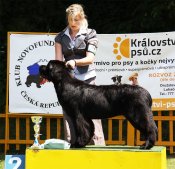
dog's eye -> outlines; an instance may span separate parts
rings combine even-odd
[[[51,64],[49,64],[49,69],[52,70],[53,69],[53,65]]]

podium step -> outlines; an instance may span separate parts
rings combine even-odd
[[[139,147],[125,146],[105,146],[101,147],[93,146],[87,146],[86,148],[80,149],[70,149],[66,150],[60,149],[55,150],[47,149],[36,151],[30,149],[26,149],[26,169],[56,169],[60,168],[63,169],[101,169],[99,168],[108,169],[128,169],[132,168],[137,169],[166,169],[166,147],[155,146],[150,150],[140,150]]]

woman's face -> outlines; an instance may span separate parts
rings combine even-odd
[[[80,16],[78,15],[74,16],[76,17],[69,16],[68,18],[68,22],[69,26],[72,31],[79,31],[79,30],[81,26],[81,22],[82,20]]]
[[[134,77],[132,78],[133,84],[137,84],[138,82],[137,81],[137,77]]]

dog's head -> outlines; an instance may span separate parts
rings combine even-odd
[[[114,84],[118,84],[117,85],[121,84],[121,80],[122,76],[121,75],[117,75],[111,78],[113,80]]]
[[[41,65],[39,69],[40,75],[44,78],[49,80],[50,81],[55,82],[53,81],[58,81],[62,79],[62,76],[65,74],[62,72],[65,72],[67,68],[66,67],[64,62],[56,60],[50,60],[48,64],[46,65]]]

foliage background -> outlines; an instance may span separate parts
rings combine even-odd
[[[67,23],[66,24],[65,10],[70,4],[75,3],[79,3],[84,5],[85,12],[88,17],[89,27],[96,29],[97,33],[102,34],[136,33],[160,32],[164,32],[175,31],[175,0],[80,0],[13,0],[0,0],[0,113],[5,113],[6,89],[6,82],[7,74],[6,76],[7,64],[7,32],[46,32],[55,33],[60,31],[66,27]],[[175,160],[174,162],[174,157],[168,160],[168,168],[174,168]],[[5,127],[5,121],[0,119],[0,126],[3,132]],[[2,159],[4,159],[4,155],[0,157],[0,169],[4,165]],[[0,138],[5,134],[2,132]]]
[[[136,33],[158,32],[175,31],[175,0],[116,0],[57,0],[0,0],[0,87],[0,112],[3,113],[5,112],[6,79],[6,72],[7,66],[6,62],[7,58],[7,32],[48,32],[55,33],[60,31],[65,28],[67,24],[66,21],[65,10],[70,4],[75,3],[79,3],[84,5],[85,12],[88,17],[89,27],[96,29],[97,33],[102,34]]]

